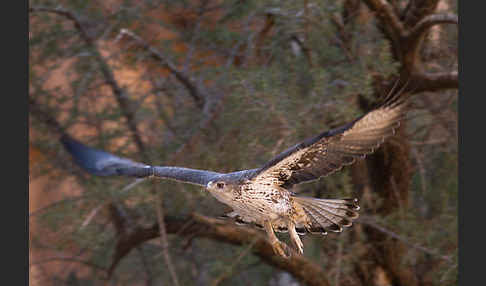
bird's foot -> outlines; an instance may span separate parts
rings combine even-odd
[[[295,251],[301,254],[302,256],[303,252],[303,249],[304,245],[295,229],[295,225],[291,225],[287,228],[289,229],[290,239],[294,247]]]
[[[296,247],[296,251],[302,255],[303,253],[303,247],[304,247],[302,242],[299,238],[298,240],[293,240],[295,247]]]
[[[287,259],[291,257],[291,250],[286,244],[279,241],[276,241],[271,244],[273,249],[274,253],[280,256],[285,259]]]

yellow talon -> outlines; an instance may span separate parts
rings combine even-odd
[[[291,253],[292,254],[290,249],[286,244],[279,241],[276,241],[271,244],[273,249],[274,253],[280,256],[285,259],[287,259],[291,257]]]

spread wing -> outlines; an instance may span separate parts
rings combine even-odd
[[[89,147],[66,135],[60,139],[66,149],[72,156],[76,163],[90,173],[99,176],[111,176],[116,175],[143,178],[153,176],[168,179],[204,186],[215,177],[223,174],[214,172],[177,167],[156,166],[152,166],[137,162],[124,158],[118,157],[107,152]]]
[[[344,166],[354,163],[358,158],[362,158],[371,153],[383,143],[386,138],[392,135],[399,126],[399,122],[404,118],[408,104],[407,100],[399,99],[395,96],[379,107],[345,125],[322,133],[306,140],[286,150],[265,164],[251,179],[255,182],[266,184],[276,184],[285,188],[289,188],[293,185],[326,176],[340,169]]]

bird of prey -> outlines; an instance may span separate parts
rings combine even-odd
[[[60,139],[77,164],[93,174],[103,176],[117,175],[135,177],[153,177],[173,180],[202,186],[218,200],[232,208],[225,216],[233,219],[237,222],[251,224],[264,229],[275,253],[285,258],[291,255],[291,248],[277,238],[275,232],[288,232],[295,251],[303,254],[303,244],[299,236],[306,233],[316,233],[327,234],[327,231],[341,232],[344,227],[349,227],[358,216],[359,205],[357,199],[324,199],[298,196],[291,191],[292,186],[326,176],[373,152],[383,143],[386,138],[394,134],[406,112],[408,100],[403,100],[402,96],[388,96],[381,105],[343,126],[326,131],[307,139],[284,151],[258,168],[227,173],[168,166],[153,166],[137,162],[86,146],[66,134]]]

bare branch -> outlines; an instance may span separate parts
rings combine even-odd
[[[29,212],[29,218],[37,216],[42,214],[46,211],[57,206],[64,204],[71,203],[82,200],[88,198],[85,196],[78,196],[76,197],[71,197],[64,199],[59,200],[52,203],[46,206],[31,212],[30,214]]]
[[[76,29],[80,32],[81,37],[87,42],[92,42],[93,38],[89,35],[87,31],[82,24],[80,19],[72,12],[71,11],[60,8],[54,8],[37,6],[35,7],[29,7],[29,13],[44,12],[56,14],[67,18],[72,21],[73,21],[74,24]]]
[[[30,95],[29,98],[29,113],[33,114],[36,118],[42,122],[62,136],[62,135],[66,134],[65,130],[61,125],[56,119],[56,118],[51,115],[51,113],[43,109],[34,97]]]
[[[439,24],[458,24],[458,19],[457,15],[451,14],[430,14],[425,17],[420,21],[412,28],[408,30],[403,34],[402,41],[404,43],[406,43],[406,48],[404,52],[410,57],[407,57],[414,60],[409,66],[411,70],[417,71],[421,71],[421,65],[420,61],[416,59],[421,44],[427,31],[432,27]]]
[[[90,212],[83,222],[80,227],[80,231],[81,230],[87,226],[93,219],[101,209],[115,202],[116,198],[114,198],[100,204]],[[133,182],[129,184],[119,191],[119,194],[123,194],[125,192],[131,189],[142,182],[146,180],[146,178],[138,178],[133,181]]]
[[[459,85],[458,71],[452,71],[450,72],[443,72],[433,73],[423,72],[419,74],[414,75],[414,87],[416,93],[427,91],[434,91],[446,89],[458,89]]]
[[[433,14],[437,6],[438,0],[418,1],[410,1],[403,15],[397,15],[390,3],[384,0],[365,0],[365,2],[370,9],[375,12],[376,16],[379,21],[379,27],[390,41],[393,51],[395,59],[402,63],[401,74],[407,77],[414,77],[413,83],[418,82],[418,87],[414,92],[431,91],[447,88],[458,88],[457,72],[434,74],[428,74],[423,72],[424,69],[420,60],[419,53],[419,47],[423,40],[423,36],[430,27],[440,24],[458,24],[458,19],[457,15],[451,14]],[[401,21],[400,17],[405,18]]]
[[[194,99],[197,105],[200,107],[204,106],[205,98],[204,93],[200,91],[195,82],[197,82],[186,74],[178,69],[176,67],[171,61],[161,54],[158,50],[151,46],[145,41],[141,38],[132,32],[126,29],[122,29],[119,36],[127,36],[137,43],[139,45],[150,53],[150,55],[159,61],[184,85]]]
[[[412,27],[416,25],[420,21],[427,16],[435,12],[438,4],[440,0],[419,0],[421,1],[413,0],[409,0],[407,6],[402,14],[402,21],[407,28]]]
[[[164,221],[163,198],[162,193],[157,191],[157,182],[153,180],[152,185],[152,193],[156,196],[155,204],[156,202],[157,221],[159,228],[159,232],[161,240],[162,252],[165,260],[174,285],[179,286],[179,281],[176,272],[169,253],[169,246],[168,239],[165,222]]]
[[[370,10],[374,11],[376,16],[381,23],[386,32],[388,37],[393,39],[404,34],[405,29],[402,23],[398,17],[395,13],[392,5],[386,1],[382,0],[364,0],[365,4],[370,8]]]
[[[417,23],[413,28],[408,31],[406,36],[410,38],[418,38],[434,25],[445,24],[458,24],[458,16],[453,14],[432,14],[427,16]]]

